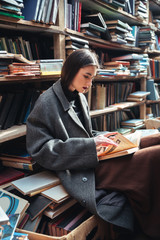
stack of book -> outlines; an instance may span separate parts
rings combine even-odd
[[[59,179],[53,172],[47,171],[43,171],[35,174],[29,175],[20,179],[11,182],[10,186],[5,187],[5,189],[1,189],[1,196],[3,196],[2,193],[6,196],[12,197],[14,201],[13,202],[12,212],[10,213],[15,213],[19,212],[21,216],[17,226],[19,230],[20,229],[29,231],[42,233],[53,236],[59,236],[66,235],[91,216],[89,212],[79,204],[78,204],[76,200],[70,197],[69,195],[60,183]],[[6,211],[8,202],[4,203],[2,201],[4,197],[0,198],[0,203],[4,211],[8,214]],[[18,208],[16,202],[18,198],[19,203]]]
[[[34,63],[30,64],[24,63],[13,63],[8,66],[9,68],[9,75],[12,76],[36,76],[40,75],[40,68],[39,64]]]
[[[120,20],[109,20],[111,21],[106,21],[107,27],[110,33],[111,37],[111,41],[116,42],[122,44],[124,44],[134,46],[135,44],[135,39],[133,35],[132,34],[132,27],[131,27],[126,23],[125,23]]]
[[[136,102],[142,101],[146,99],[146,96],[150,95],[150,92],[142,91],[135,91],[137,92],[133,92],[128,95],[127,100],[128,101],[132,101],[130,102],[134,101],[133,102],[135,101]]]
[[[144,123],[144,120],[142,119],[131,119],[127,120],[121,122],[121,127],[126,128],[124,127],[128,128],[137,129],[143,127]]]
[[[71,35],[67,36],[66,37],[66,48],[65,46],[66,50],[66,55],[68,56],[74,51],[81,48],[89,48],[89,42],[86,40],[76,37],[70,36]]]
[[[12,63],[13,61],[13,59],[11,58],[7,58],[7,52],[3,50],[0,50],[0,77],[3,77],[9,74],[9,70],[8,65]]]
[[[109,70],[106,72],[104,71],[104,76],[107,76],[107,74],[111,76],[129,76],[130,74],[129,65],[130,67],[130,62],[128,61],[112,61],[108,62],[104,62],[103,65],[103,69],[102,71],[98,71],[98,74],[103,75],[103,70]]]
[[[144,27],[140,27],[138,33],[138,46],[141,47],[148,48],[146,49],[152,50],[156,49],[156,41],[155,32],[155,28],[154,28],[151,26],[142,26]]]
[[[31,20],[48,24],[55,24],[56,22],[59,6],[59,0],[41,0],[43,1],[37,0],[34,1],[30,0],[25,0],[24,3],[24,8],[22,11],[23,14],[25,19],[27,20]]]
[[[135,16],[147,21],[148,19],[148,7],[147,9],[148,0],[136,0],[135,3]]]
[[[81,28],[81,32],[87,35],[94,37],[101,38],[106,40],[110,40],[111,38],[110,34],[104,19],[101,13],[99,11],[99,13],[87,15],[85,15],[84,19],[82,21]]]
[[[2,15],[15,18],[23,18],[21,19],[25,18],[22,16],[22,10],[24,7],[23,0],[15,0],[9,1],[11,0],[0,0],[0,15]]]
[[[149,63],[148,54],[138,54],[132,53],[134,54],[129,54],[117,57],[112,58],[112,61],[129,61],[130,63],[129,69],[131,74],[131,76],[146,76],[147,74],[147,69],[149,65]]]

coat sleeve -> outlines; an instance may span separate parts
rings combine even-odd
[[[62,121],[59,118],[59,122],[55,124],[54,121],[55,118],[51,117],[52,114],[49,108],[47,108],[43,101],[39,100],[32,111],[27,120],[27,135],[26,137],[27,149],[30,155],[44,168],[56,171],[76,169],[75,170],[94,168],[97,166],[98,162],[95,143],[93,138],[83,137],[69,137],[65,129],[62,132],[59,128],[59,133],[57,134],[59,126],[57,125]]]

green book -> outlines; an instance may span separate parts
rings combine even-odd
[[[7,12],[0,11],[0,15],[11,17],[21,19],[19,18],[24,19],[24,16],[22,16],[14,14]]]

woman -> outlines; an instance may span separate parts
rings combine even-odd
[[[87,49],[81,49],[74,52],[68,57],[63,66],[60,80],[59,80],[43,94],[39,98],[27,121],[27,145],[28,151],[35,160],[43,167],[56,172],[67,192],[81,203],[85,207],[94,214],[98,215],[103,219],[123,229],[133,231],[134,225],[134,221],[133,216],[136,216],[142,229],[149,237],[160,238],[160,220],[155,211],[159,211],[160,191],[156,192],[156,186],[158,185],[159,167],[158,155],[160,152],[160,134],[155,136],[153,144],[156,146],[149,147],[150,143],[150,139],[146,137],[141,142],[141,146],[147,150],[141,149],[133,155],[100,162],[97,157],[98,145],[101,144],[106,146],[112,144],[116,146],[116,144],[112,139],[108,138],[112,133],[106,133],[98,135],[93,135],[88,106],[84,93],[91,87],[93,78],[95,77],[98,66],[96,55]]]

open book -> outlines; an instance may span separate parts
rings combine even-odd
[[[106,147],[102,146],[97,146],[99,147],[97,155],[99,160],[104,160],[116,157],[122,156],[136,152],[139,148],[139,145],[141,136],[141,132],[139,131],[134,131],[136,132],[123,136],[122,134],[118,133],[108,137],[112,137],[112,140],[118,144],[118,146],[117,147],[112,145],[110,145]]]

